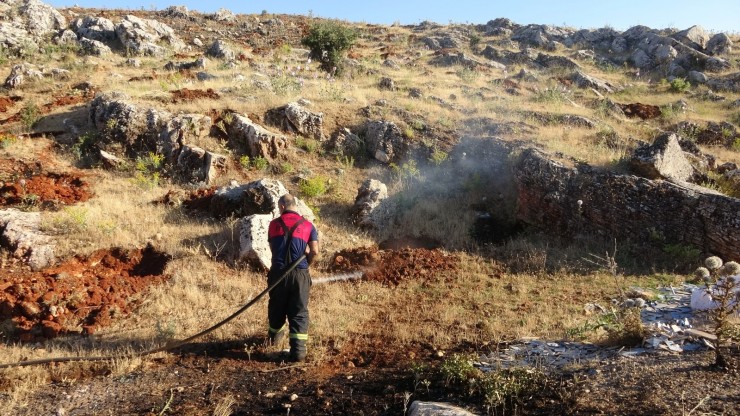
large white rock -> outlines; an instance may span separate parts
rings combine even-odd
[[[4,210],[0,210],[0,229],[2,229],[2,245],[10,249],[14,256],[26,260],[33,270],[38,270],[50,265],[55,261],[54,248],[51,237],[42,233],[40,229],[41,221],[41,214],[38,212],[26,212],[11,208]]]
[[[271,253],[268,240],[268,230],[269,224],[273,217],[271,214],[255,214],[240,219],[238,223],[239,237],[239,246],[236,260],[250,262],[257,264],[266,269],[269,269],[271,262]]]

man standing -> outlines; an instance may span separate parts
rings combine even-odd
[[[285,322],[287,317],[289,330],[290,356],[291,361],[305,361],[307,353],[306,343],[308,338],[309,315],[308,306],[311,280],[308,269],[315,259],[319,251],[318,233],[314,225],[296,212],[297,207],[294,196],[286,194],[279,199],[278,204],[281,215],[269,224],[268,237],[272,255],[271,266],[268,276],[268,286],[272,285],[284,272],[288,267],[302,255],[306,253],[306,258],[299,263],[296,268],[287,275],[285,279],[269,293],[268,312],[269,327],[268,334],[271,344],[276,345],[285,335]]]

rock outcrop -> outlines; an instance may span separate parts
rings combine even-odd
[[[365,125],[365,140],[368,153],[377,160],[384,163],[389,163],[397,161],[403,158],[408,150],[408,145],[401,131],[395,123],[386,121],[374,121],[370,120]]]
[[[159,44],[163,44],[175,51],[183,50],[187,45],[177,36],[172,28],[167,25],[155,20],[148,19],[144,19],[131,15],[126,15],[116,28],[116,33],[123,46],[132,53],[140,55],[146,55],[159,57],[164,56],[167,49]]]
[[[324,140],[323,127],[323,113],[312,112],[296,102],[292,102],[282,106],[268,111],[265,115],[265,122],[281,129],[282,131],[320,140]]]
[[[2,233],[0,243],[9,250],[15,257],[23,260],[28,263],[32,270],[39,270],[50,265],[55,261],[54,246],[52,239],[41,231],[41,212],[26,212],[11,208],[0,211],[0,229]]]
[[[633,172],[643,177],[650,179],[666,179],[674,181],[683,182],[689,181],[694,172],[692,166],[685,156],[683,151],[679,143],[679,139],[677,135],[672,133],[668,133],[657,138],[652,145],[646,144],[637,148],[634,152],[630,160],[630,167]]]
[[[279,198],[289,192],[280,181],[272,179],[261,179],[247,184],[235,184],[219,188],[214,194],[211,201],[210,212],[215,216],[221,218],[232,216],[246,216],[254,214],[269,214],[274,218],[280,215],[278,205]],[[295,198],[298,206],[297,212],[310,221],[315,221],[315,216],[312,211],[301,199]]]
[[[730,258],[736,256],[740,241],[740,199],[725,196],[701,187],[604,172],[598,172],[586,166],[570,168],[549,158],[539,150],[527,149],[521,153],[513,168],[518,190],[517,218],[527,223],[563,235],[573,235],[583,233],[596,233],[620,240],[650,241],[651,233],[660,235],[666,244],[681,244],[698,248],[704,253]]]
[[[375,228],[378,226],[373,219],[373,212],[380,204],[384,199],[388,198],[387,186],[383,183],[374,179],[367,179],[360,186],[353,206],[351,212],[353,222],[360,227]]]
[[[226,130],[232,143],[239,147],[244,147],[250,157],[262,157],[271,160],[278,158],[288,147],[288,141],[286,137],[280,134],[274,133],[255,123],[251,119],[246,116],[233,113],[227,117],[231,119],[226,125]]]

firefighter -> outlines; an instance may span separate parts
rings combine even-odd
[[[306,253],[306,257],[269,294],[268,311],[269,328],[268,333],[270,343],[277,346],[286,334],[285,322],[287,317],[291,361],[299,362],[306,360],[309,319],[308,305],[311,282],[309,267],[315,260],[319,252],[318,232],[313,224],[296,212],[297,208],[295,198],[289,194],[285,194],[277,201],[281,216],[269,222],[268,239],[272,255],[271,266],[268,276],[268,287],[283,274],[285,269],[302,255]]]

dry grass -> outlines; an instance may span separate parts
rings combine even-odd
[[[358,154],[354,166],[343,165],[330,154],[293,152],[286,156],[296,169],[331,178],[333,191],[310,202],[320,209],[319,227],[324,253],[316,270],[327,266],[332,253],[342,249],[369,246],[386,238],[422,235],[438,239],[461,258],[461,268],[454,273],[432,276],[425,280],[408,280],[393,289],[370,281],[317,285],[312,289],[311,360],[322,362],[345,343],[381,339],[399,347],[421,342],[446,351],[467,342],[484,348],[499,341],[528,336],[558,339],[588,319],[582,308],[587,302],[607,302],[624,286],[656,285],[655,276],[631,276],[618,280],[607,273],[585,269],[577,261],[588,254],[587,245],[562,249],[537,236],[518,238],[494,249],[477,247],[469,232],[475,218],[470,207],[480,203],[508,213],[515,202],[506,197],[484,200],[502,191],[495,178],[475,177],[453,166],[423,167],[421,181],[395,181],[387,168]],[[612,97],[615,101],[665,105],[685,98],[693,110],[666,120],[638,121],[613,119],[588,106],[596,94],[570,89],[565,94],[570,101],[540,99],[543,88],[562,88],[552,77],[563,75],[557,71],[535,71],[541,82],[521,82],[520,95],[510,95],[497,80],[505,77],[499,70],[476,74],[453,68],[427,66],[431,53],[407,42],[410,29],[392,26],[384,36],[399,35],[398,40],[389,42],[401,67],[393,70],[382,65],[380,42],[364,38],[356,48],[362,68],[378,72],[333,80],[306,77],[302,88],[257,89],[251,81],[296,82],[270,67],[303,64],[306,52],[298,49],[269,58],[261,67],[239,62],[235,68],[225,68],[215,59],[207,70],[219,78],[201,83],[164,72],[164,61],[142,57],[142,69],[123,66],[124,57],[71,59],[60,53],[60,65],[74,71],[71,79],[63,82],[39,81],[20,88],[25,100],[44,104],[52,87],[88,81],[103,91],[125,91],[137,105],[166,109],[171,112],[204,113],[216,108],[261,115],[267,110],[303,97],[313,102],[312,110],[324,113],[325,133],[341,127],[357,128],[366,120],[359,110],[384,98],[388,106],[377,107],[382,119],[396,122],[402,128],[413,128],[406,115],[441,130],[465,131],[472,118],[486,117],[499,122],[524,122],[535,127],[532,135],[511,134],[507,138],[533,141],[550,150],[599,166],[611,166],[630,152],[628,146],[611,148],[596,136],[599,131],[561,126],[543,126],[522,115],[531,112],[582,115],[596,120],[621,137],[652,141],[658,129],[682,120],[707,121],[727,120],[732,112],[724,104],[701,101],[682,94],[668,93],[665,84],[630,78],[622,68],[606,72],[584,62],[588,73],[626,87]],[[126,174],[93,170],[88,171],[95,197],[76,206],[44,214],[44,228],[57,235],[61,257],[108,247],[140,247],[149,242],[174,256],[167,270],[172,279],[142,295],[134,313],[87,339],[67,338],[36,345],[0,345],[2,362],[75,354],[90,356],[139,350],[168,340],[184,338],[231,314],[265,287],[264,274],[234,266],[224,259],[234,246],[234,222],[198,218],[177,209],[151,203],[175,185],[144,187]],[[12,414],[27,403],[29,396],[51,380],[74,384],[75,375],[101,365],[113,376],[126,374],[146,362],[147,358],[123,358],[101,363],[69,363],[54,368],[32,367],[0,371],[0,385],[5,393],[0,414]],[[394,226],[378,231],[362,231],[351,224],[348,214],[360,183],[367,178],[381,178],[389,184],[392,204],[400,208]],[[265,303],[261,304],[207,337],[209,341],[239,341],[265,333]],[[21,140],[1,150],[4,158],[25,158],[51,148],[50,140]],[[217,90],[223,98],[172,104],[169,92],[182,87]],[[296,172],[281,174],[234,171],[218,181],[222,184],[232,177],[250,181],[266,175],[280,179],[294,194],[298,188],[291,180]],[[226,396],[217,401],[213,414],[230,415],[235,398]],[[381,76],[392,76],[400,90],[390,92],[377,89]],[[193,144],[229,154],[216,138],[205,138]],[[710,148],[723,161],[740,161],[736,150]],[[163,77],[150,81],[127,81],[154,71]],[[443,107],[429,96],[441,98],[470,113]],[[409,99],[408,88],[421,88],[426,99]],[[72,167],[73,160],[61,159],[54,162],[60,170]],[[728,102],[740,98],[739,94],[727,93]],[[415,131],[417,141],[426,139],[423,132]],[[730,58],[740,57],[736,50]]]

